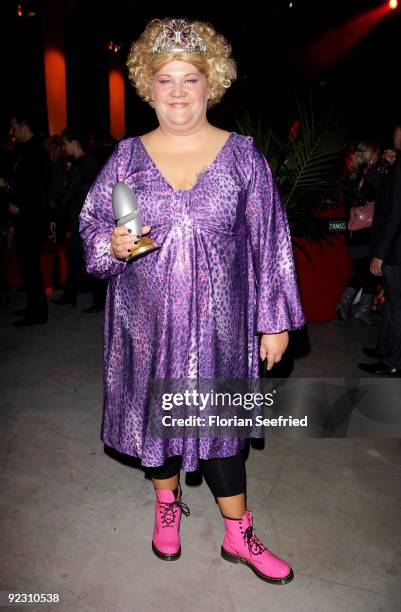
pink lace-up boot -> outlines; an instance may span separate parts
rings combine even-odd
[[[176,497],[172,490],[156,490],[155,515],[155,525],[153,533],[152,546],[152,550],[157,557],[163,560],[175,560],[179,558],[181,554],[180,533],[179,535],[181,515],[183,513],[188,517],[190,513],[188,506],[181,501],[182,490],[179,484]]]
[[[253,527],[253,516],[251,511],[246,511],[241,519],[232,519],[224,518],[225,526],[226,529],[221,550],[221,556],[226,560],[235,563],[242,563],[248,565],[258,577],[267,582],[275,584],[285,584],[291,581],[294,576],[293,571],[287,563],[269,551],[257,537],[254,532]]]

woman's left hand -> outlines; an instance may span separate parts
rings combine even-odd
[[[289,335],[287,331],[274,334],[263,334],[261,338],[260,347],[260,356],[261,360],[267,359],[267,370],[270,370],[274,364],[280,361],[288,345],[289,339]]]

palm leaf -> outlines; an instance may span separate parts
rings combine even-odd
[[[316,215],[339,201],[343,188],[343,181],[340,177],[345,148],[348,144],[347,135],[342,126],[337,123],[333,109],[326,110],[321,116],[316,116],[312,99],[307,104],[297,98],[296,102],[299,125],[296,136],[285,142],[272,127],[264,127],[260,118],[255,122],[247,112],[242,121],[237,122],[240,132],[253,136],[255,143],[268,160],[277,181],[286,209],[293,237],[307,237],[316,243],[328,238],[328,224]],[[348,196],[352,201],[356,197],[348,189]]]

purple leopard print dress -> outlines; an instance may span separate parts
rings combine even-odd
[[[89,273],[104,279],[109,279],[105,315],[104,344],[104,398],[101,440],[107,445],[123,453],[140,458],[143,466],[160,466],[171,455],[182,455],[182,470],[193,471],[199,467],[198,460],[235,455],[244,445],[246,440],[231,438],[182,438],[162,439],[149,436],[146,431],[149,383],[154,378],[259,378],[259,332],[271,333],[303,327],[304,320],[297,284],[291,243],[286,214],[268,164],[250,137],[232,132],[215,159],[191,190],[176,190],[163,177],[138,136],[121,141],[90,190],[80,216],[80,231],[84,245],[86,268]],[[114,259],[110,253],[111,234],[114,227],[111,194],[114,183],[123,180],[135,191],[141,208],[143,225],[152,225],[151,236],[162,248],[129,262]]]

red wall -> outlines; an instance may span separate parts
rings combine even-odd
[[[301,295],[305,316],[308,323],[330,320],[336,319],[336,306],[352,272],[352,264],[345,241],[345,234],[337,233],[331,233],[320,247],[306,239],[297,239],[307,254],[302,253],[300,249],[295,248],[295,255]],[[326,210],[319,216],[325,218],[345,218],[345,212],[342,205],[338,205]]]
[[[302,302],[307,323],[336,319],[336,306],[352,270],[351,262],[345,244],[344,235],[333,235],[330,239],[330,245],[326,243],[322,246],[317,246],[303,238],[301,242],[303,247],[306,251],[311,261],[299,249],[295,249],[295,255]]]

